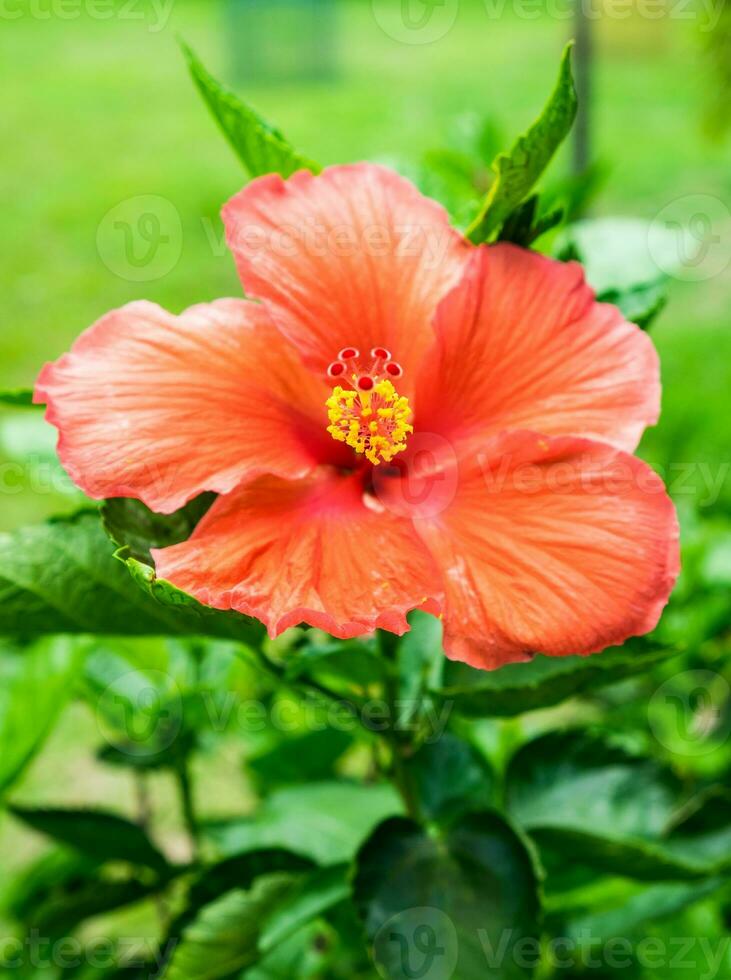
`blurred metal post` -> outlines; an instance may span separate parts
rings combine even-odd
[[[235,78],[240,82],[285,83],[332,78],[336,72],[336,0],[225,0],[226,34],[232,57]]]
[[[591,156],[591,131],[590,127],[592,88],[591,71],[592,67],[592,24],[586,12],[585,4],[591,0],[575,0],[575,51],[574,66],[576,87],[579,105],[573,133],[573,166],[575,174],[581,174],[589,167]]]

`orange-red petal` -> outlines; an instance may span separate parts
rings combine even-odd
[[[221,300],[209,305],[195,306],[177,318],[152,303],[138,302],[109,313],[81,335],[69,353],[44,368],[36,384],[35,401],[48,404],[47,417],[59,430],[59,458],[72,479],[92,498],[127,496],[139,498],[155,510],[168,514],[202,491],[227,492],[247,478],[266,472],[293,479],[311,471],[318,462],[330,460],[339,449],[325,431],[324,401],[329,390],[302,365],[297,354],[281,336],[260,304],[238,300]]]
[[[637,445],[645,427],[657,421],[660,396],[658,357],[648,336],[623,318],[617,307],[596,302],[578,264],[559,262],[506,243],[476,250],[463,279],[439,307],[436,318],[437,342],[422,368],[416,402],[417,428],[448,438],[458,452],[479,451],[479,442],[504,429],[529,429],[553,435],[575,435],[606,442],[631,452]]]
[[[483,668],[493,668],[541,652],[555,656],[596,652],[654,628],[679,571],[677,519],[660,478],[642,461],[608,445],[567,437],[551,438],[529,432],[514,432],[496,438],[479,461],[461,466],[453,500],[442,512],[416,521],[416,526],[444,575],[446,595],[444,608],[445,650],[450,657]]]
[[[364,499],[361,480],[356,476],[343,476],[327,466],[309,478],[292,482],[265,476],[218,499],[187,542],[153,552],[158,575],[206,604],[221,609],[233,609],[261,620],[272,637],[299,623],[307,623],[340,638],[350,638],[380,627],[400,634],[408,629],[406,613],[442,591],[439,573],[410,522],[384,512]]]
[[[286,180],[272,174],[253,181],[230,201],[222,211],[228,240],[247,294],[265,300],[282,332],[296,345],[312,368],[323,372],[342,348],[353,345],[365,353],[375,346],[385,346],[406,370],[402,388],[408,390],[413,383],[415,368],[434,339],[432,320],[438,302],[458,280],[472,248],[450,225],[444,208],[420,194],[410,182],[382,166],[365,163],[330,167],[317,177],[304,170]]]

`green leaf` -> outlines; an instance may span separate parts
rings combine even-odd
[[[387,667],[368,641],[330,641],[325,643],[309,643],[298,647],[286,662],[286,678],[292,682],[305,677],[324,685],[333,692],[353,702],[372,699],[382,693]]]
[[[306,169],[317,174],[321,168],[292,147],[279,130],[268,124],[262,117],[214,79],[189,47],[183,43],[182,47],[193,79],[209,109],[242,163],[251,176],[255,177],[270,173],[278,173],[286,178],[297,170]]]
[[[244,973],[244,980],[321,980],[332,975],[326,971],[333,958],[341,952],[339,948],[343,943],[343,939],[329,923],[319,920],[308,923],[297,932],[290,936],[271,951],[263,955],[261,961],[254,967]],[[340,968],[336,976],[340,977],[351,976]]]
[[[3,882],[3,888],[0,894],[0,913],[21,922],[29,921],[38,907],[52,892],[65,889],[70,882],[83,879],[97,870],[99,863],[67,847],[55,847],[31,863],[26,863],[17,877]]]
[[[0,785],[0,799],[19,778],[40,749],[69,698],[83,662],[85,646],[65,638],[45,639],[27,648],[3,644],[0,648]]]
[[[140,501],[130,498],[118,498],[106,500],[101,507],[100,512],[104,529],[119,548],[125,548],[125,555],[152,566],[151,548],[163,548],[186,541],[215,499],[215,494],[204,493],[188,503],[184,508],[170,515],[157,514]]]
[[[678,802],[680,787],[675,777],[653,760],[631,754],[600,735],[577,730],[550,733],[524,745],[510,761],[506,778],[506,793],[509,811],[538,843],[542,853],[547,852],[549,873],[552,853],[556,864],[568,860],[640,880],[665,880],[693,878],[710,872],[706,864],[692,861],[685,855],[674,855],[664,846],[663,837]]]
[[[213,901],[225,892],[237,889],[249,890],[257,877],[276,872],[298,872],[312,870],[313,864],[309,859],[280,848],[251,851],[233,856],[208,867],[197,877],[190,889],[187,908],[196,910]]]
[[[159,873],[167,872],[169,868],[166,858],[152,843],[141,827],[115,814],[104,811],[87,809],[82,810],[41,808],[35,809],[13,806],[10,810],[16,817],[37,831],[47,835],[62,843],[72,847],[88,858],[98,861],[123,861],[149,868]]]
[[[43,936],[63,938],[88,919],[111,912],[144,900],[155,892],[155,886],[135,880],[102,878],[95,874],[89,874],[81,878],[66,883],[65,887],[56,889],[42,898],[24,923],[27,929],[36,931]]]
[[[555,925],[559,934],[577,942],[581,942],[581,937],[589,935],[597,941],[604,942],[618,936],[643,938],[646,923],[656,923],[677,914],[689,906],[713,894],[726,885],[724,879],[716,878],[696,883],[665,883],[648,886],[630,896],[624,896],[611,908],[576,912]]]
[[[731,868],[731,792],[726,786],[712,786],[689,803],[679,819],[675,819],[671,830],[664,843],[665,847],[680,858],[708,865],[719,872],[728,872]]]
[[[589,656],[550,657],[537,654],[529,663],[511,664],[491,672],[479,671],[457,662],[445,663],[444,686],[437,692],[444,701],[453,702],[454,711],[466,717],[507,717],[557,704],[566,699],[644,672],[659,662],[679,653],[674,649],[647,650],[647,643],[630,644]]]
[[[254,816],[231,821],[206,824],[207,834],[224,853],[231,854],[265,848],[282,848],[310,858],[321,865],[331,865],[348,861],[375,826],[387,817],[402,812],[401,802],[391,785],[379,784],[369,786],[343,782],[324,782],[284,788],[276,791],[263,801]]]
[[[652,250],[649,243],[651,227],[655,232],[655,226],[643,219],[620,217],[606,217],[578,221],[561,231],[555,244],[555,255],[564,260],[572,258],[581,262],[584,267],[587,281],[599,296],[611,291],[622,293],[664,281],[671,270],[679,266],[679,252],[676,236],[670,228],[652,237]]]
[[[450,733],[445,733],[433,742],[424,744],[409,761],[407,772],[413,783],[422,814],[427,820],[441,820],[469,810],[486,809],[492,805],[495,782],[495,775],[485,758],[469,743]]]
[[[396,980],[415,976],[458,977],[462,980],[515,980],[533,975],[524,957],[515,955],[517,942],[522,942],[524,956],[530,943],[537,963],[540,910],[539,876],[528,844],[504,818],[493,811],[467,814],[440,835],[430,834],[409,819],[393,818],[380,825],[358,853],[354,894],[381,975]]]
[[[184,930],[182,939],[175,950],[165,975],[168,980],[215,980],[238,975],[240,971],[254,964],[259,958],[258,942],[262,921],[292,890],[294,879],[287,874],[272,874],[257,880],[249,891],[233,890],[202,909],[194,921]]]
[[[56,633],[87,633],[127,636],[162,635],[204,635],[231,638],[257,645],[263,635],[263,627],[242,615],[208,609],[167,583],[156,579],[152,568],[130,558],[126,564],[146,591],[141,591],[122,563],[113,556],[111,543],[103,531],[97,512],[84,511],[70,518],[0,534],[0,634],[25,635]]]
[[[33,389],[18,388],[12,389],[0,390],[0,404],[15,407],[40,407],[33,404]]]
[[[539,196],[535,193],[515,209],[506,219],[498,236],[499,241],[512,243],[527,248],[542,235],[556,227],[563,220],[563,212],[561,208],[554,209],[541,215],[538,214],[539,202]]]
[[[275,949],[287,938],[300,928],[350,897],[351,888],[348,879],[349,864],[342,864],[312,871],[302,877],[283,901],[271,914],[262,931],[259,943],[260,950],[265,953]]]
[[[411,629],[398,642],[396,657],[398,677],[398,695],[402,708],[401,723],[405,725],[418,715],[423,707],[425,695],[429,690],[440,686],[443,671],[446,660],[442,644],[442,624],[439,618],[417,610],[409,614],[408,619]]]
[[[577,112],[577,100],[571,70],[571,43],[564,50],[555,88],[542,113],[526,133],[520,136],[508,154],[499,154],[493,164],[496,177],[477,214],[467,230],[467,236],[476,244],[493,239],[501,225],[530,192],[572,127]]]
[[[667,291],[663,281],[655,281],[649,283],[639,284],[633,287],[625,289],[609,289],[597,296],[597,300],[615,305],[619,308],[626,318],[644,330],[648,329],[667,303]]]
[[[247,769],[253,775],[260,790],[269,791],[281,785],[327,779],[333,777],[335,764],[354,742],[352,734],[338,729],[327,728],[305,732],[301,735],[285,738],[270,749],[247,760]]]

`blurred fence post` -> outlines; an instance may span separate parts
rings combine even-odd
[[[225,0],[225,13],[227,41],[231,54],[234,75],[239,81],[269,83],[314,80],[331,78],[336,72],[336,0]]]
[[[575,37],[576,41],[574,66],[576,87],[579,103],[573,138],[573,166],[575,175],[583,173],[590,164],[591,152],[591,133],[592,63],[593,52],[591,22],[587,16],[584,5],[588,0],[575,0]]]

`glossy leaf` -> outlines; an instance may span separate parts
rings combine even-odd
[[[165,975],[168,980],[214,980],[235,976],[258,960],[260,955],[258,946],[261,929],[268,915],[291,893],[296,879],[286,874],[272,874],[258,879],[249,891],[232,890],[205,907],[185,929],[181,940],[175,949]]]
[[[75,849],[83,855],[95,861],[122,861],[146,867],[160,873],[166,872],[169,868],[167,860],[152,842],[141,827],[115,814],[100,810],[84,809],[62,809],[40,808],[34,809],[16,806],[11,808],[13,814],[33,829]]]
[[[578,730],[550,733],[524,745],[511,760],[506,777],[508,808],[517,821],[526,828],[542,850],[554,855],[557,863],[565,859],[641,880],[664,880],[692,878],[708,873],[708,867],[683,855],[673,855],[662,845],[665,831],[680,800],[680,786],[672,775],[653,760],[631,754],[603,737]]]
[[[657,663],[678,654],[675,648],[647,648],[647,643],[630,644],[590,656],[549,657],[537,654],[529,663],[512,664],[490,672],[480,671],[456,662],[446,663],[443,686],[438,693],[442,699],[451,702],[456,712],[467,717],[506,717],[557,704],[566,699],[644,672]]]
[[[571,44],[564,51],[555,88],[541,114],[525,134],[519,137],[509,153],[498,155],[493,164],[495,179],[476,216],[467,230],[467,235],[475,244],[491,240],[501,225],[527,196],[570,131],[577,112],[577,100],[571,70]]]
[[[27,647],[6,644],[0,647],[0,799],[20,777],[42,746],[73,691],[73,686],[82,666],[86,646],[68,638],[45,639]]]
[[[353,743],[352,734],[336,729],[327,728],[306,732],[300,735],[284,738],[273,747],[247,760],[247,769],[254,777],[260,789],[267,790],[288,784],[333,778],[336,762]]]
[[[118,498],[106,500],[100,510],[103,525],[107,533],[118,546],[125,549],[124,555],[152,565],[150,549],[167,547],[187,540],[215,499],[215,494],[205,493],[190,501],[184,508],[170,515],[157,514],[140,501],[130,498]]]
[[[33,389],[17,388],[11,389],[0,390],[0,405],[5,405],[13,407],[33,407]]]
[[[438,820],[471,810],[485,809],[492,805],[495,786],[495,775],[485,758],[471,745],[451,733],[444,733],[434,741],[425,743],[407,763],[407,772],[413,782],[420,809],[425,819]]]
[[[420,975],[458,977],[462,980],[517,980],[531,976],[537,959],[540,910],[539,877],[529,846],[505,819],[493,811],[466,815],[437,837],[410,820],[395,817],[380,825],[358,853],[353,892],[381,975],[396,980]],[[516,944],[521,941],[524,955],[515,956]],[[532,947],[532,964],[528,963],[529,943]]]
[[[304,925],[323,914],[335,906],[349,898],[351,890],[348,878],[349,865],[345,864],[315,870],[304,875],[297,883],[281,904],[270,915],[262,932],[259,943],[260,950],[264,953],[275,949],[291,935]]]
[[[58,520],[0,535],[0,634],[90,633],[126,636],[159,635],[209,635],[258,644],[264,632],[258,623],[238,614],[220,612],[204,607],[169,584],[156,579],[152,568],[130,558],[127,563],[141,589],[113,553],[113,546],[102,529],[97,512],[84,511],[68,519]]]
[[[307,857],[323,865],[332,865],[348,861],[375,826],[387,817],[402,812],[401,802],[390,785],[378,784],[371,786],[345,782],[323,782],[283,788],[274,792],[263,801],[253,816],[232,821],[208,824],[206,829],[209,836],[225,854],[232,854],[265,848],[282,848]]]
[[[191,75],[209,109],[240,160],[250,175],[256,177],[270,173],[278,173],[286,178],[299,169],[306,169],[316,173],[320,170],[319,166],[298,152],[286,139],[280,131],[269,124],[257,113],[217,81],[206,69],[190,48],[183,44],[183,49]]]

